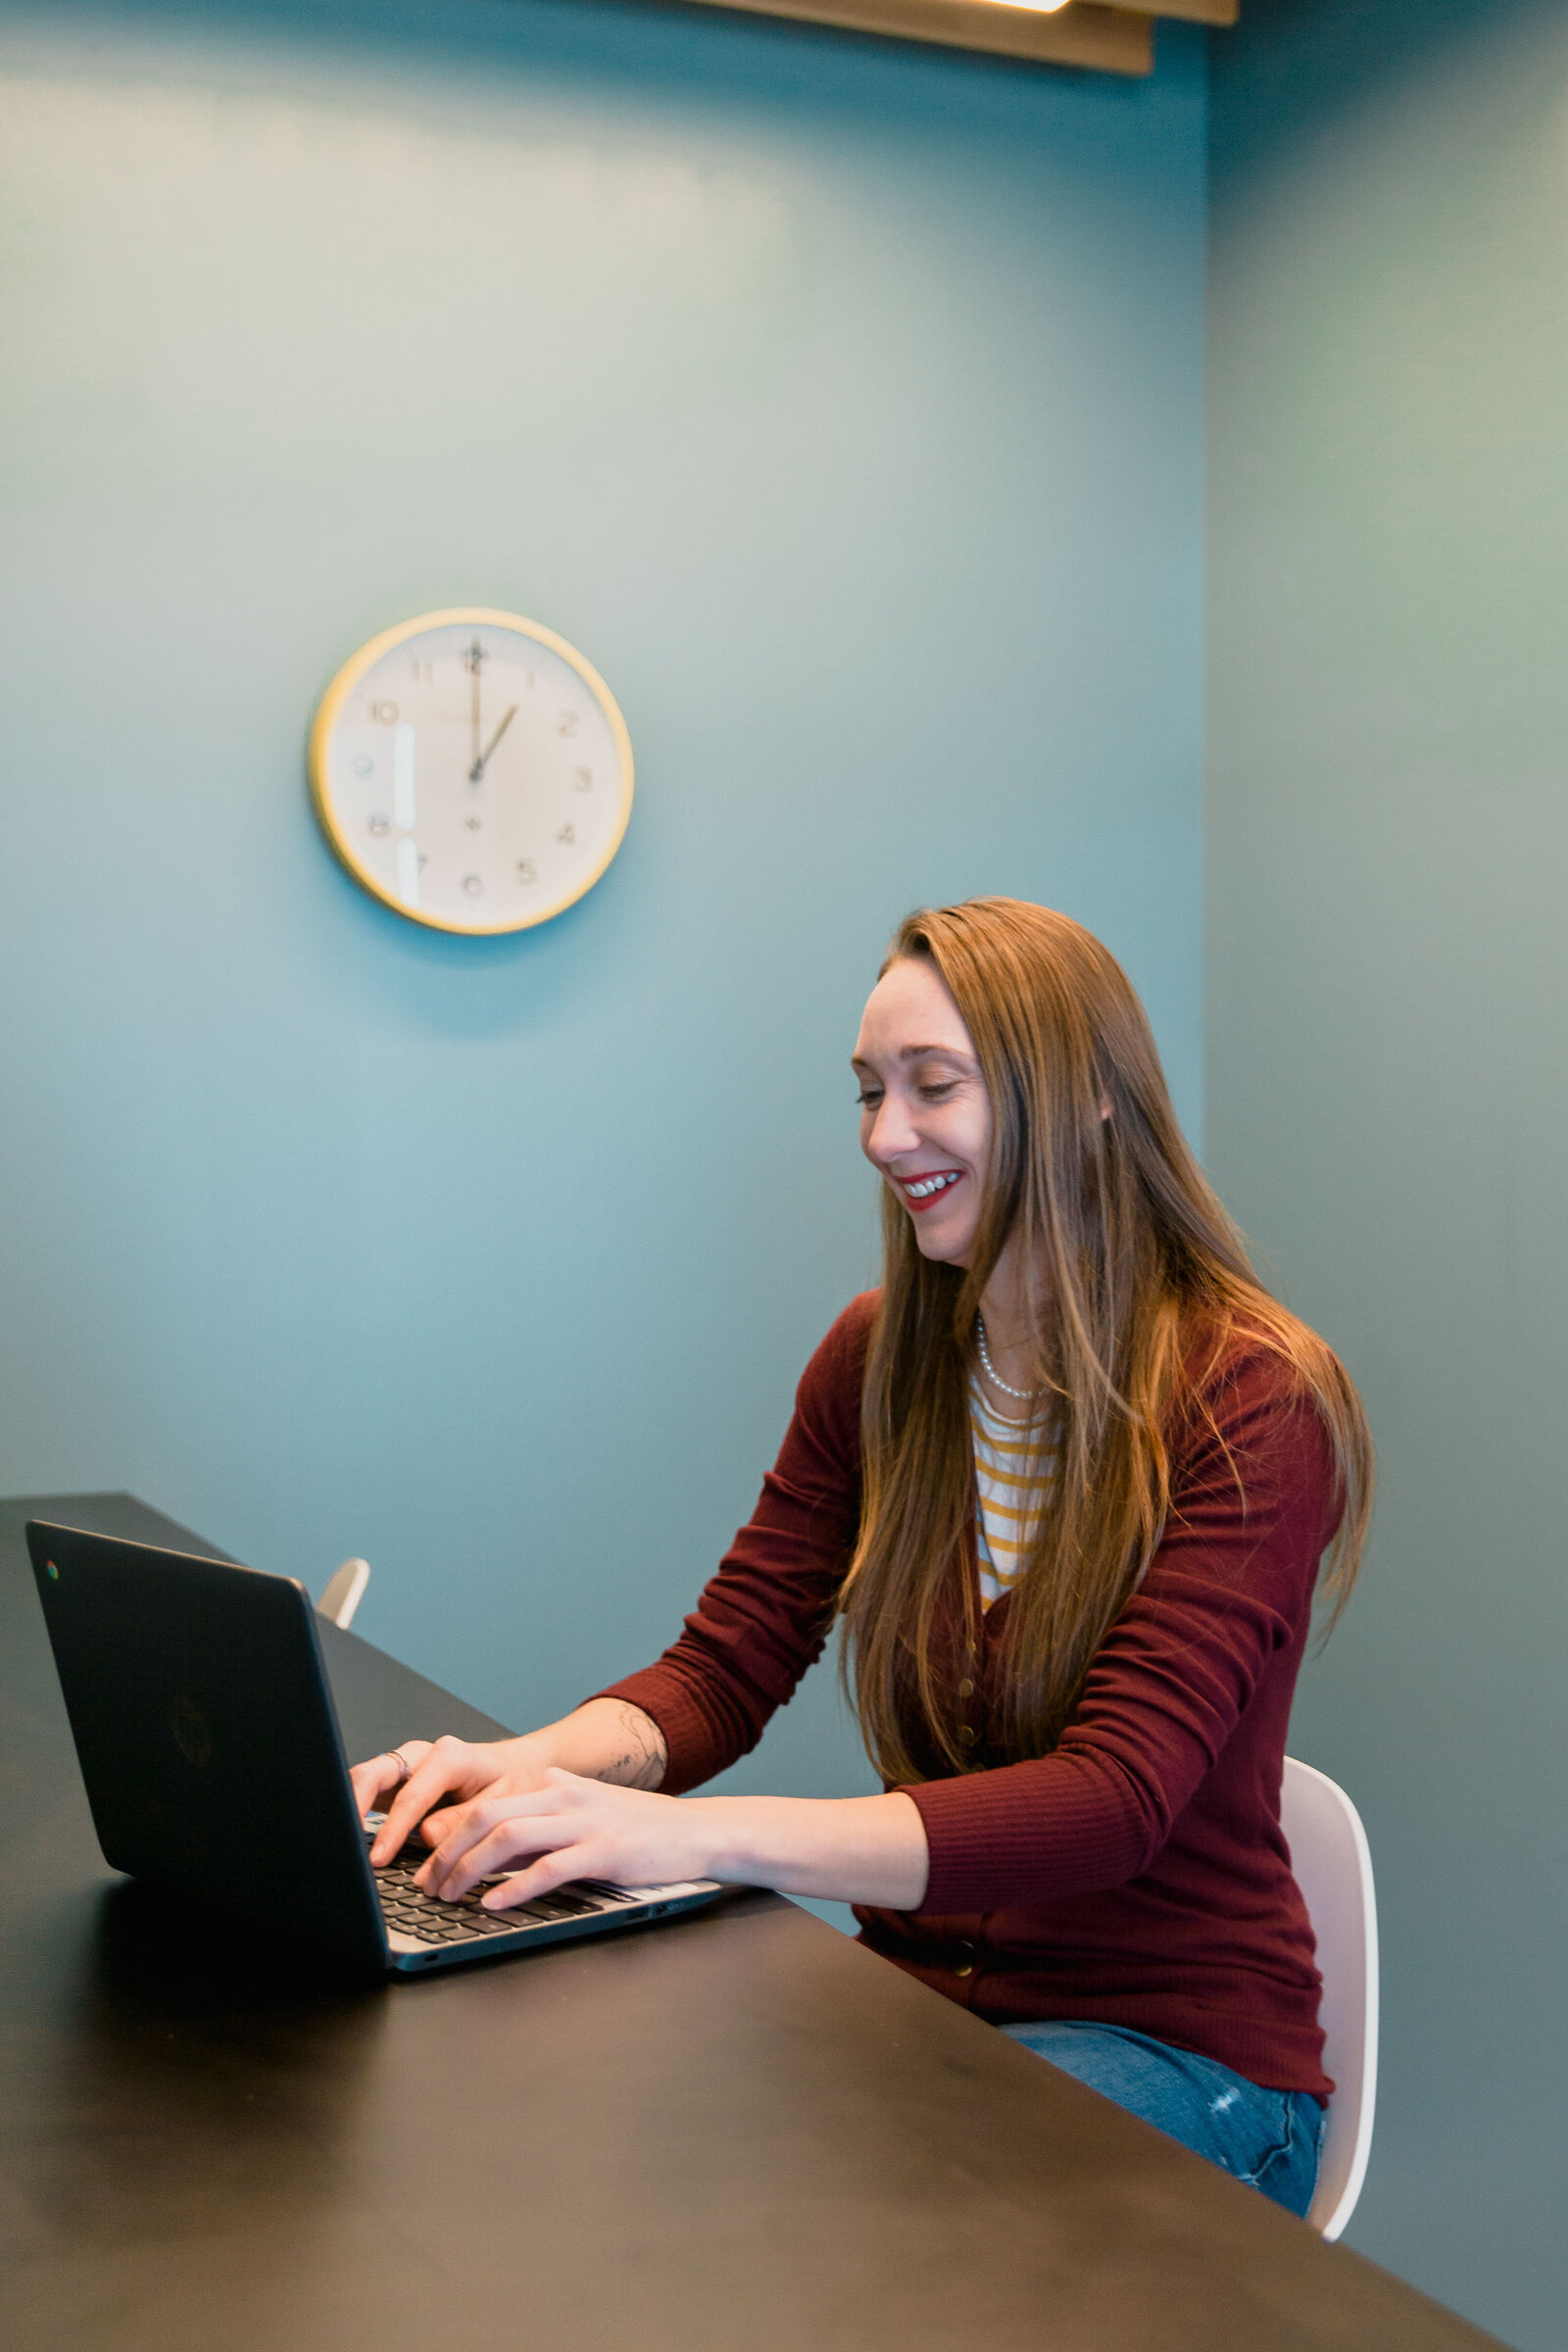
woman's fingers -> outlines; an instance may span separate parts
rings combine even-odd
[[[387,1819],[371,1846],[370,1859],[375,1866],[390,1861],[424,1817],[436,1808],[442,1796],[469,1797],[498,1778],[501,1762],[492,1749],[448,1736],[432,1743],[409,1740],[398,1751],[413,1768],[387,1809]]]
[[[395,1757],[392,1762],[393,1783],[391,1792],[380,1799],[387,1818],[374,1838],[369,1857],[375,1866],[392,1859],[428,1807],[428,1800],[411,1800],[411,1792],[434,1750],[429,1743],[409,1740],[397,1751],[403,1762],[413,1768],[398,1778],[401,1768]],[[439,1780],[427,1773],[423,1775],[432,1799],[439,1790]]]
[[[395,1786],[400,1776],[400,1766],[388,1755],[375,1757],[352,1767],[350,1775],[357,1810],[362,1816],[375,1807],[382,1791]]]
[[[519,1794],[496,1789],[464,1808],[450,1831],[416,1876],[424,1889],[450,1900],[466,1893],[483,1879],[509,1874],[506,1894],[497,1893],[490,1907],[505,1907],[586,1876],[634,1885],[703,1874],[695,1851],[688,1851],[696,1816],[678,1800],[584,1779],[551,1768],[543,1788]]]
[[[446,1833],[415,1877],[427,1891],[453,1897],[518,1858],[575,1838],[577,1832],[557,1818],[562,1811],[555,1790],[549,1788],[523,1793],[501,1791],[486,1795],[444,1817]]]
[[[583,1856],[581,1848],[569,1847],[540,1858],[526,1870],[509,1874],[481,1895],[481,1907],[496,1911],[510,1910],[547,1895],[578,1879],[604,1877]]]
[[[387,1751],[352,1767],[350,1776],[357,1808],[362,1816],[395,1794],[409,1776],[406,1766],[419,1756],[429,1743],[410,1740],[398,1754]]]
[[[448,1901],[457,1899],[487,1879],[506,1876],[526,1881],[526,1891],[513,1894],[511,1900],[528,1899],[589,1873],[584,1846],[576,1826],[559,1819],[500,1825],[446,1865],[436,1864],[427,1887]]]

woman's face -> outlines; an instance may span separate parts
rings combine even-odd
[[[990,1150],[992,1113],[966,1025],[933,962],[922,956],[897,959],[879,981],[867,1002],[852,1061],[861,1092],[860,1147],[909,1215],[918,1247],[928,1258],[960,1266],[968,1264],[979,1218]]]

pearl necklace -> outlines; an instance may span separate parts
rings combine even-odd
[[[983,1318],[977,1312],[977,1331],[979,1354],[986,1376],[996,1388],[1009,1396],[1024,1401],[1031,1401],[1039,1392],[1028,1388],[1016,1388],[1001,1379],[995,1368],[989,1351]]]

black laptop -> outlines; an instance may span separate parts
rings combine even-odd
[[[359,1820],[309,1595],[297,1580],[41,1522],[27,1523],[29,1552],[98,1839],[111,1867],[217,1904],[271,1936],[316,1946],[352,1966],[409,1973],[465,1963],[682,1912],[710,1901],[722,1890],[711,1881],[631,1888],[582,1881],[502,1913],[480,1908],[480,1886],[457,1903],[425,1895],[412,1882],[429,1849],[410,1843],[387,1868],[372,1870],[368,1849],[380,1815]]]

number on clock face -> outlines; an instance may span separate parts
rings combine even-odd
[[[373,894],[416,921],[448,930],[490,933],[528,927],[562,911],[589,889],[612,860],[626,828],[633,787],[630,746],[622,717],[607,687],[583,658],[551,631],[518,617],[480,609],[429,614],[373,640],[339,672],[318,710],[311,746],[312,792],[329,839],[348,869]]]

